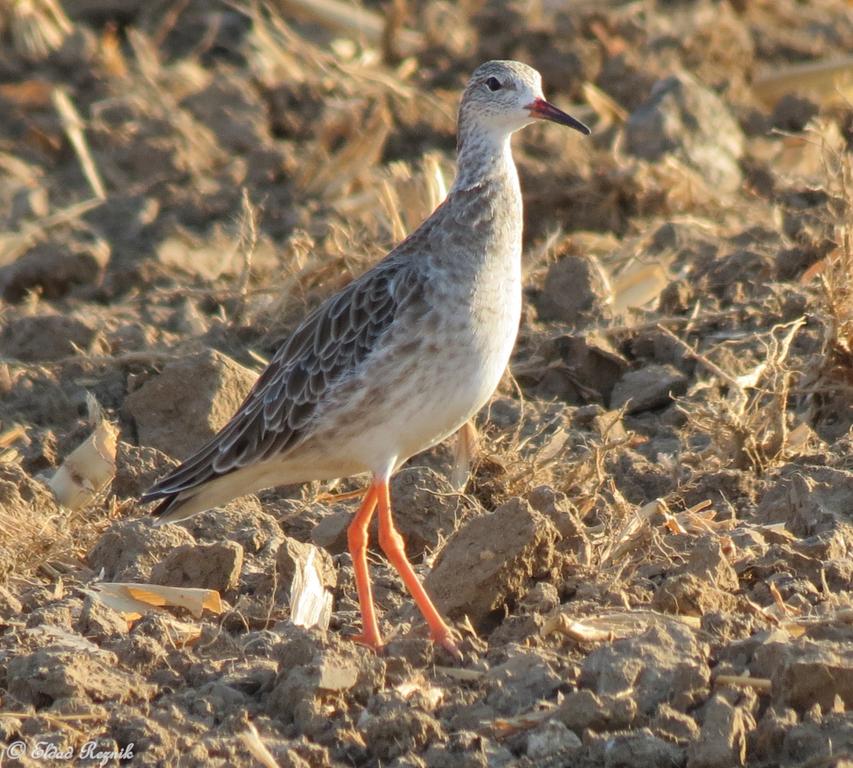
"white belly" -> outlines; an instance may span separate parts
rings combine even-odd
[[[392,451],[397,463],[440,442],[455,432],[487,403],[497,387],[509,361],[518,331],[521,307],[520,276],[511,275],[503,284],[486,288],[493,294],[488,302],[480,301],[481,316],[470,315],[470,322],[464,322],[448,343],[442,344],[418,361],[417,372],[395,392],[389,394],[384,423],[363,432],[360,437],[362,451],[374,466]]]

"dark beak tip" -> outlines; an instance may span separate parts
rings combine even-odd
[[[528,106],[531,116],[568,126],[587,136],[591,134],[591,130],[584,123],[569,115],[545,100],[538,98]]]

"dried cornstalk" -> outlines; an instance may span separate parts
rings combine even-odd
[[[52,99],[67,137],[73,148],[86,178],[96,197],[100,200],[106,199],[106,194],[102,180],[89,150],[83,131],[84,123],[67,92],[62,87],[56,87],[52,94]]]
[[[205,609],[215,614],[221,613],[223,609],[220,596],[216,590],[184,587],[174,587],[143,583],[100,582],[85,591],[92,596],[130,620],[138,618],[153,607],[180,607],[186,609],[196,618],[200,618]]]
[[[284,11],[320,24],[332,31],[364,42],[374,47],[380,47],[386,34],[387,22],[381,15],[359,6],[339,0],[277,0],[277,3]],[[395,30],[394,41],[396,51],[403,56],[411,55],[423,47],[425,42],[423,37],[420,33],[401,28]]]
[[[279,765],[272,754],[263,742],[254,724],[249,722],[245,731],[239,734],[239,737],[250,753],[264,768],[279,768]]]
[[[91,435],[67,457],[48,483],[60,504],[71,510],[82,509],[92,502],[113,479],[116,468],[116,452],[118,429],[102,416],[96,402],[92,397],[89,401],[90,420],[96,424]]]
[[[8,15],[8,24],[13,46],[17,53],[32,61],[43,59],[62,46],[65,39],[73,30],[71,23],[57,0],[7,0],[0,5],[0,14]]]
[[[835,60],[799,63],[781,67],[774,67],[773,71],[758,75],[753,83],[753,92],[770,107],[774,106],[779,99],[791,93],[804,93],[809,94],[825,102],[831,101],[848,102],[853,98],[853,56]]]

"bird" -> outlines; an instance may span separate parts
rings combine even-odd
[[[409,458],[443,441],[467,422],[489,401],[507,367],[519,328],[522,303],[522,195],[511,148],[511,134],[538,120],[552,121],[589,135],[588,127],[544,99],[541,75],[527,64],[510,60],[494,60],[481,64],[471,75],[460,100],[457,124],[457,175],[445,199],[423,223],[372,267],[310,312],[281,344],[234,415],[209,442],[144,493],[141,502],[157,501],[155,525],[177,522],[263,488],[370,474],[370,483],[346,531],[362,620],[362,632],[354,639],[378,652],[383,648],[367,565],[368,524],[377,512],[380,547],[401,578],[425,620],[433,641],[459,657],[457,638],[424,589],[405,553],[405,544],[393,521],[388,480]]]

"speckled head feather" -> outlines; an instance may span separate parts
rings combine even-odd
[[[538,119],[546,119],[569,126],[585,134],[589,134],[589,129],[583,124],[559,110],[544,99],[540,72],[527,65],[513,60],[493,60],[483,64],[475,70],[466,87],[460,104],[458,124],[458,149],[475,134],[482,139],[498,141]]]

